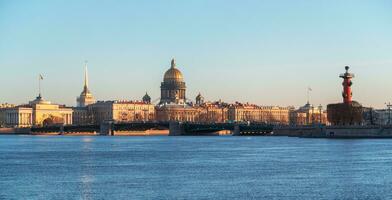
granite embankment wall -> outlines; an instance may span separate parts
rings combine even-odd
[[[116,136],[162,136],[160,135],[165,136],[169,135],[169,130],[148,130],[144,131],[113,131],[113,135]]]
[[[324,133],[326,137],[331,138],[392,138],[392,126],[344,126],[346,127],[340,126],[332,126],[326,128]]]
[[[273,135],[278,136],[306,137],[311,137],[334,138],[392,138],[392,126],[304,126],[302,127],[275,127]]]
[[[0,134],[30,134],[30,128],[0,128]]]
[[[275,127],[273,131],[273,135],[276,136],[280,136],[299,137],[324,137],[325,135],[324,127],[306,126],[296,126],[290,127],[292,126],[289,126],[285,127]]]

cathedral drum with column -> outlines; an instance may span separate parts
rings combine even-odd
[[[180,70],[177,69],[176,64],[173,58],[171,62],[171,67],[165,72],[163,80],[161,84],[161,98],[160,102],[156,107],[156,117],[157,121],[174,121],[189,122],[193,122],[197,119],[198,110],[190,105],[186,101],[186,87],[183,76]]]
[[[183,76],[180,70],[177,69],[176,64],[174,59],[172,59],[171,63],[171,67],[165,72],[163,81],[161,84],[161,99],[160,104],[168,104],[172,103],[177,104],[184,104],[186,101],[186,87]]]

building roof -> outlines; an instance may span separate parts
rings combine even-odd
[[[293,109],[293,107],[287,106],[288,107],[274,106],[262,106],[254,104],[248,103],[244,103],[236,102],[233,104],[228,105],[231,107],[237,108],[248,109],[271,109],[288,110]]]
[[[151,104],[146,102],[141,101],[125,100],[109,100],[107,101],[97,101],[96,104],[135,104],[146,105]]]
[[[80,96],[92,96],[92,95],[89,89],[88,84],[89,83],[88,79],[88,75],[87,62],[85,64],[84,79],[84,84],[83,91],[82,91]]]
[[[168,82],[172,81],[183,82],[183,76],[181,72],[181,71],[176,68],[176,64],[174,59],[172,59],[171,64],[171,65],[170,69],[167,70],[164,75],[164,82]]]
[[[48,105],[52,103],[49,101],[44,100],[41,96],[40,94],[39,96],[37,96],[35,100],[29,102],[30,105],[43,104],[45,104]]]

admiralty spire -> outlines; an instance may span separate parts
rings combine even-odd
[[[91,104],[95,103],[95,100],[88,87],[88,76],[87,61],[85,62],[84,81],[84,85],[83,90],[80,95],[77,99],[77,106],[80,107],[84,107]]]

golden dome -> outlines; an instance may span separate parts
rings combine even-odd
[[[172,58],[171,64],[171,68],[165,72],[164,77],[164,81],[174,81],[183,82],[183,76],[181,72],[181,71],[176,68],[175,60],[173,59]]]

